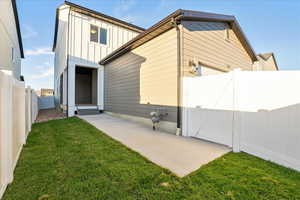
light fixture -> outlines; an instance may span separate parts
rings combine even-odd
[[[96,30],[92,29],[91,28],[91,33],[94,34],[96,33]]]

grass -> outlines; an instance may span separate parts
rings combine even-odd
[[[96,129],[92,126],[77,118],[70,118],[61,120],[55,120],[44,123],[35,124],[29,137],[27,143],[24,147],[16,169],[14,182],[9,186],[3,198],[5,200],[76,200],[125,199],[203,199],[207,200],[228,199],[300,199],[300,173],[294,171],[243,153],[230,153],[202,167],[195,172],[183,178],[178,178],[170,172],[152,163]]]

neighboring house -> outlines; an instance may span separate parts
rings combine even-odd
[[[5,70],[13,75],[16,79],[21,80],[21,58],[24,58],[23,48],[19,22],[18,18],[18,14],[15,0],[1,0],[0,3],[0,52],[1,56],[0,61],[0,70]]]
[[[104,65],[104,100],[104,110],[108,112],[115,113],[123,117],[131,118],[137,121],[145,122],[149,121],[149,113],[158,110],[163,116],[163,122],[160,123],[161,129],[174,133],[180,133],[181,124],[182,92],[183,77],[205,75],[227,72],[237,68],[244,70],[253,70],[253,64],[257,59],[255,54],[234,16],[215,14],[202,12],[183,10],[178,10],[153,26],[100,61],[100,65]]]
[[[42,88],[40,92],[40,96],[53,96],[54,92],[54,90],[52,89],[46,89]]]
[[[104,71],[103,66],[99,65],[98,62],[113,51],[144,31],[144,29],[126,22],[80,6],[66,1],[64,4],[57,8],[56,15],[56,20],[54,41],[53,50],[55,54],[54,87],[55,101],[57,106],[59,106],[71,116],[80,109],[92,109],[103,110],[103,81]]]
[[[263,54],[258,54],[257,56],[257,60],[259,61],[254,62],[254,66],[253,64],[254,70],[271,71],[275,71],[279,70],[275,57],[273,53],[265,53]]]
[[[253,66],[258,59],[254,51],[234,16],[184,10],[178,10],[146,30],[100,13],[65,1],[57,10],[54,44],[53,49],[55,53],[55,92],[56,103],[71,116],[76,114],[82,109],[96,109],[144,123],[151,124],[149,112],[157,111],[164,116],[159,128],[174,133],[180,133],[182,100],[183,77],[192,76],[202,76],[227,72],[238,68],[242,70],[258,70]]]

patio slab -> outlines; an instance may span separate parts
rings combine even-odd
[[[154,163],[164,168],[168,169],[178,176],[181,177],[185,176],[201,167],[203,165],[231,151],[231,149],[225,146],[202,140],[186,137],[177,136],[159,131],[153,131],[151,127],[148,127],[135,122],[130,121],[114,117],[107,114],[103,114],[99,115],[93,115],[77,116],[80,118],[88,122],[114,139],[120,142],[148,159]]]

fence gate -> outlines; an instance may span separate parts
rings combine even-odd
[[[185,127],[187,127],[184,131],[185,136],[189,136],[207,140],[232,147],[233,121],[234,114],[233,109],[233,82],[231,74],[224,73],[224,74],[186,79],[184,81],[184,115],[183,122]]]

